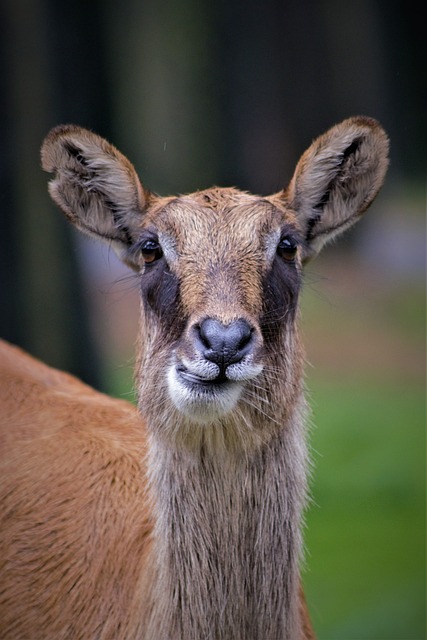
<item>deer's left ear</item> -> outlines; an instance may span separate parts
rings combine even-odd
[[[355,223],[369,206],[378,192],[383,182],[388,164],[388,137],[378,122],[370,118],[360,116],[347,119],[329,130],[313,142],[300,159],[289,187],[280,195],[296,213],[300,223],[305,241],[303,261],[307,262],[319,252],[324,244]]]

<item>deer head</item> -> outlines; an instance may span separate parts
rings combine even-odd
[[[300,402],[303,355],[295,325],[303,265],[320,251],[324,244],[355,223],[371,203],[382,184],[387,166],[388,140],[378,122],[366,117],[353,117],[337,125],[313,142],[300,160],[288,188],[264,198],[229,188],[213,188],[183,196],[162,198],[143,188],[131,163],[107,141],[77,126],[61,126],[52,130],[42,146],[42,168],[56,174],[50,185],[50,194],[77,228],[110,244],[125,263],[139,274],[142,300],[140,349],[138,358],[137,379],[140,406],[151,428],[161,437],[194,444],[213,434],[229,445],[240,441],[246,448],[264,439],[287,420]]]

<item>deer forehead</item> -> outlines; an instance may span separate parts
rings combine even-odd
[[[285,225],[288,232],[298,233],[298,224],[293,212],[274,206],[267,198],[263,198],[228,188],[215,188],[176,198],[161,199],[144,220],[143,229],[157,233],[169,262],[177,264],[177,268],[182,270],[187,261],[194,265],[209,267],[220,262],[231,264],[242,260],[247,261],[256,258],[259,266],[266,267],[274,255],[281,231]]]

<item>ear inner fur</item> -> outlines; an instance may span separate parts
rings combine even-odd
[[[48,187],[54,201],[62,208],[69,219],[83,232],[113,243],[113,247],[126,262],[130,259],[128,249],[138,240],[139,230],[144,213],[152,198],[150,192],[144,189],[140,183],[133,165],[112,145],[94,133],[73,125],[62,125],[52,130],[45,140],[41,152],[43,169],[56,174]],[[130,266],[138,269],[139,265],[130,262]]]
[[[386,134],[377,122],[371,118],[359,116],[349,119],[337,125],[315,140],[299,161],[290,185],[278,198],[295,211],[300,221],[302,231],[306,239],[304,262],[316,255],[325,243],[355,223],[369,206],[382,185],[388,165],[388,140]]]

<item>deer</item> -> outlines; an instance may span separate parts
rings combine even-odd
[[[299,300],[304,267],[325,245],[360,219],[381,188],[388,165],[388,137],[378,122],[364,115],[346,119],[313,141],[299,161],[288,187],[270,196],[253,195],[233,187],[214,187],[187,195],[160,197],[142,185],[132,164],[114,146],[96,134],[75,125],[60,125],[49,132],[41,148],[42,168],[54,176],[49,185],[50,196],[80,231],[108,243],[139,280],[141,304],[135,371],[137,408],[127,401],[107,397],[68,374],[52,368],[4,341],[0,348],[1,446],[0,535],[0,637],[6,640],[308,640],[314,637],[301,583],[303,517],[308,495],[307,405],[304,393],[305,355],[299,332]]]

